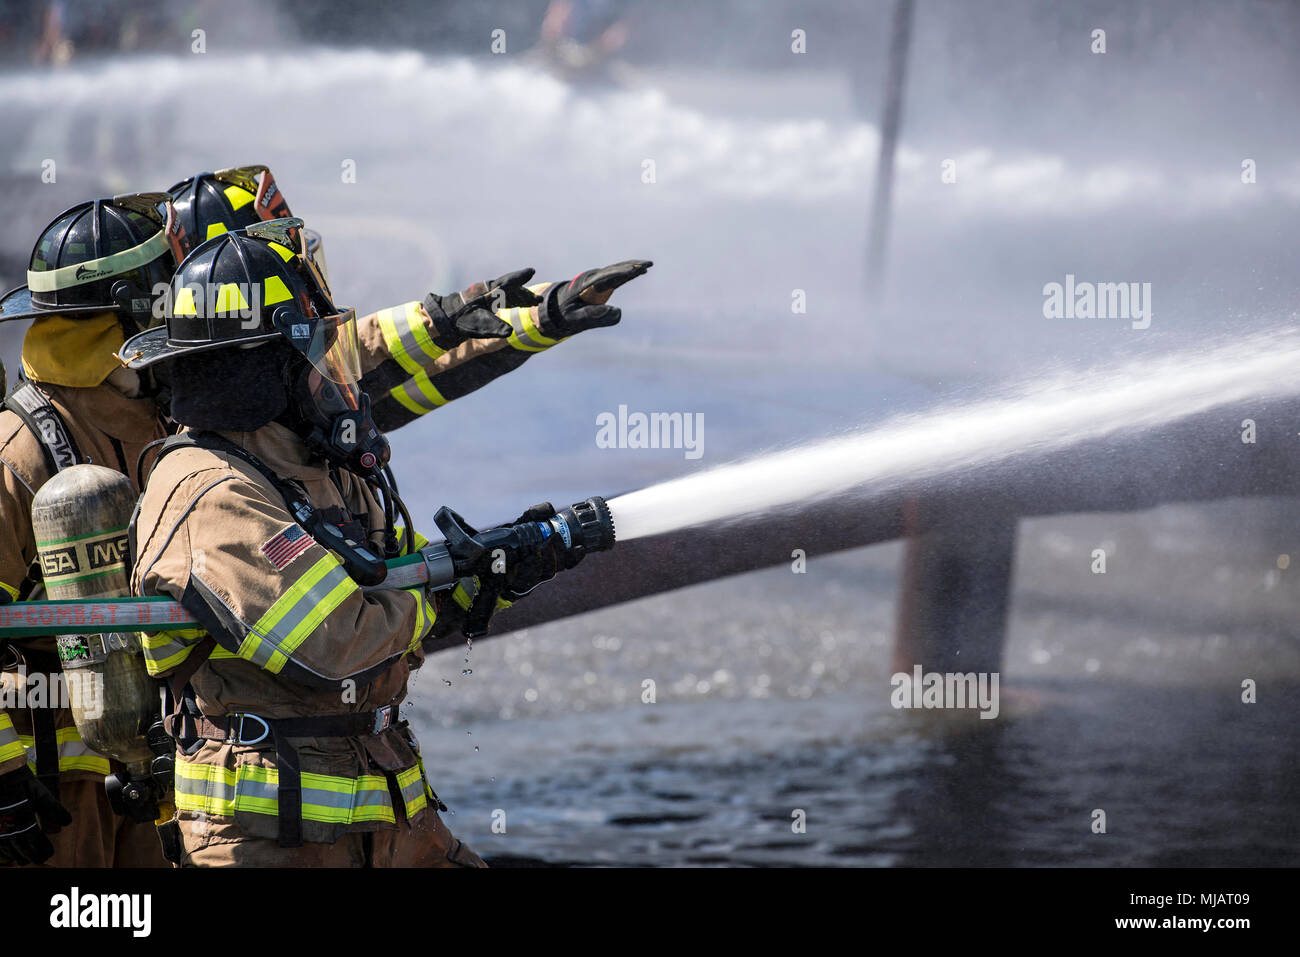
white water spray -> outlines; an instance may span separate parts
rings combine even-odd
[[[619,541],[730,519],[851,490],[863,493],[885,491],[946,473],[977,468],[1024,453],[1049,451],[1103,436],[1166,425],[1224,404],[1266,399],[1300,392],[1300,336],[1288,333],[1254,337],[1207,352],[1162,358],[1067,378],[1052,378],[1018,395],[900,417],[870,430],[840,436],[704,471],[620,496],[610,501]]]

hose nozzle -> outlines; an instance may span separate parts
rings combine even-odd
[[[611,512],[604,498],[596,495],[583,501],[557,511],[556,516],[549,521],[552,527],[561,537],[574,562],[589,552],[612,550],[615,542],[615,528]]]

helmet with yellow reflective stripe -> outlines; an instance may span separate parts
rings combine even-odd
[[[285,342],[306,362],[285,370],[285,387],[292,395],[303,437],[334,461],[362,472],[375,472],[388,460],[388,445],[369,416],[369,400],[359,387],[360,367],[355,310],[336,308],[315,264],[307,256],[301,220],[288,218],[263,222],[216,236],[195,248],[174,275],[165,300],[166,326],[137,335],[124,344],[118,356],[129,368],[140,369],[176,359],[279,341]],[[179,373],[173,387],[179,402],[183,384]]]
[[[59,214],[42,233],[32,252],[25,285],[8,292],[0,302],[0,321],[56,314],[72,318],[113,312],[143,328],[149,324],[158,291],[170,280],[189,243],[167,193],[127,194],[81,203]]]
[[[199,173],[174,185],[168,190],[190,242],[187,252],[205,240],[264,221],[292,217],[288,203],[268,167],[261,164]],[[328,275],[324,259],[323,244],[318,234],[311,230],[303,230],[307,254],[316,264],[328,290]]]
[[[289,218],[256,223],[243,229],[222,233],[198,245],[185,259],[173,276],[162,306],[167,325],[135,336],[123,346],[121,355],[130,367],[141,368],[181,354],[284,338],[312,362],[324,355],[339,328],[348,324],[355,311],[336,309],[318,270],[305,254],[302,220]]]

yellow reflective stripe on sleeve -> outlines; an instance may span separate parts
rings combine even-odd
[[[407,653],[413,652],[419,645],[432,626],[436,615],[432,604],[423,588],[408,589],[417,599],[417,612],[413,638],[407,649]]]
[[[111,772],[109,759],[86,746],[74,726],[56,729],[56,738],[58,748],[60,773],[75,771],[84,771],[106,776]],[[29,735],[19,735],[19,739],[28,752],[28,766],[35,772],[35,749],[34,738]]]
[[[0,711],[0,764],[14,759],[25,753],[25,746],[14,728],[12,721],[6,713]]]
[[[147,671],[152,676],[156,677],[173,669],[186,659],[195,644],[205,633],[201,629],[193,628],[142,635],[142,645]]]
[[[433,342],[425,325],[421,304],[417,300],[403,305],[381,310],[376,314],[384,339],[390,353],[404,371],[414,376],[424,371],[425,364],[442,356],[446,352]]]
[[[391,355],[405,371],[414,372],[415,370],[408,367],[409,360],[405,355],[401,346],[400,335],[393,320],[397,307],[389,307],[376,312],[376,318],[378,322],[385,342]]]
[[[409,411],[418,416],[426,414],[433,410],[433,406],[427,406],[418,402],[411,397],[405,385],[399,385],[390,390],[389,396]]]
[[[359,590],[357,583],[348,576],[338,559],[328,553],[319,560],[291,586],[253,626],[239,647],[239,656],[275,674],[279,673],[305,639],[348,597]]]
[[[512,327],[513,332],[508,339],[509,344],[516,349],[529,352],[540,352],[556,344],[559,340],[551,339],[540,334],[531,320],[531,313],[536,307],[520,307],[498,310],[497,316]]]
[[[460,608],[467,611],[478,591],[478,578],[471,579],[461,579],[456,586],[452,593],[452,598]],[[511,607],[512,603],[503,598],[498,597],[495,604],[495,609],[500,610]],[[464,587],[467,581],[471,583],[471,588]]]
[[[421,351],[431,360],[435,360],[447,352],[435,344],[429,334],[429,330],[425,323],[425,314],[419,301],[413,301],[405,304],[405,317],[406,328],[403,340],[409,351],[411,343]]]
[[[18,589],[0,580],[0,589],[9,594],[12,600],[17,601],[20,593]]]
[[[410,379],[390,390],[390,395],[406,408],[419,416],[443,405],[448,401],[434,385],[428,375],[421,371]],[[418,396],[413,393],[412,386],[419,392]]]
[[[549,338],[541,333],[534,321],[534,307],[524,308],[520,307],[519,316],[524,329],[530,340],[548,347],[555,345],[562,340]]]
[[[275,816],[278,812],[278,770],[258,765],[244,764],[231,768],[181,760],[177,762],[175,770],[175,806],[179,810],[233,818],[237,811]],[[346,825],[376,821],[392,823],[396,820],[386,776],[365,773],[354,778],[305,772],[301,775],[303,820]],[[423,779],[418,766],[397,773],[396,778],[409,818],[424,808]]]

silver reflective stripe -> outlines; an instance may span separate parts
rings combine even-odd
[[[178,796],[184,795],[229,805],[233,805],[235,798],[235,786],[226,782],[221,774],[222,768],[216,766],[200,765],[184,762],[186,769],[197,767],[210,770],[210,777],[200,780],[186,776],[179,763],[174,778],[174,788]]]
[[[27,272],[29,290],[33,292],[52,292],[85,284],[120,274],[152,262],[168,250],[168,241],[165,231],[161,230],[152,237],[139,245],[95,260],[71,265],[52,270]]]
[[[306,620],[335,588],[350,579],[342,565],[335,565],[290,608],[277,621],[254,650],[250,660],[260,667],[266,667],[272,655],[278,651],[290,658],[296,649],[284,650],[279,646],[290,638],[296,628]]]
[[[278,774],[275,770],[257,768],[259,777],[240,776],[237,785],[228,784],[226,778],[232,769],[237,776],[242,768],[228,769],[221,766],[186,763],[175,777],[175,790],[178,798],[195,798],[208,813],[240,812],[273,815],[278,812]],[[339,790],[309,786],[304,779],[301,794],[304,820],[349,824],[358,821],[395,820],[386,778],[377,774],[378,786],[363,786],[360,779],[334,778],[342,785],[351,785],[351,789]],[[191,773],[196,769],[201,769],[211,776],[197,780]],[[188,807],[189,803],[181,799],[180,805]],[[422,793],[421,787],[416,787],[416,796]],[[263,773],[269,780],[259,780]],[[256,800],[262,806],[252,806]]]
[[[424,356],[431,361],[446,353],[443,349],[434,344],[424,324],[418,303],[412,302],[406,308],[401,316],[395,320],[395,325],[399,330],[399,339],[403,352],[420,368],[423,364],[415,357]]]
[[[425,781],[421,774],[413,781],[401,788],[401,795],[405,803],[408,808],[412,807],[417,801],[425,795]]]
[[[61,742],[58,748],[60,760],[67,758],[80,758],[84,757],[101,758],[101,754],[86,746],[84,742],[78,739]]]
[[[510,338],[518,344],[532,350],[544,350],[550,347],[554,342],[542,343],[531,337],[524,326],[524,314],[531,315],[531,307],[520,307],[504,310],[499,316],[503,314],[505,319],[511,326],[515,334]]]

